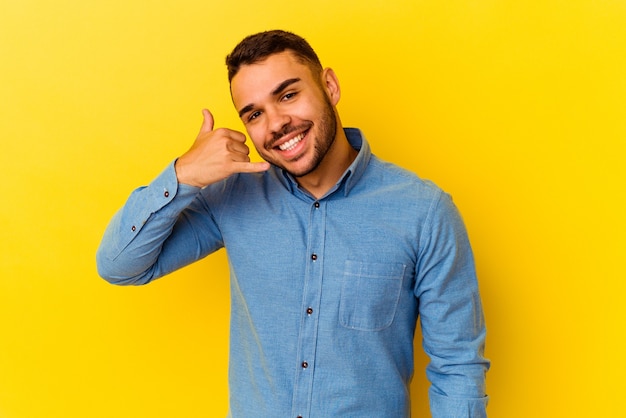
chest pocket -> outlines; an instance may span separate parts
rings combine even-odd
[[[341,293],[339,316],[340,323],[345,327],[352,329],[366,331],[379,331],[391,325],[395,315],[402,287],[402,280],[406,266],[399,263],[371,263],[347,260],[345,264]]]

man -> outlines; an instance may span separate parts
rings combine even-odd
[[[316,54],[305,40],[289,32],[269,31],[247,37],[226,57],[233,102],[255,148],[266,162],[250,162],[244,134],[227,128],[214,129],[213,116],[204,109],[204,121],[195,143],[147,187],[136,190],[108,227],[97,255],[99,274],[114,284],[144,284],[226,247],[231,273],[231,323],[229,377],[229,417],[410,417],[409,385],[413,372],[413,338],[418,314],[421,319],[424,348],[431,360],[426,372],[431,382],[430,401],[433,417],[485,417],[484,377],[490,363],[483,356],[485,329],[472,255],[464,226],[449,196],[433,185],[400,168],[375,158],[360,131],[342,127],[336,108],[341,93],[337,77],[331,68],[323,69]]]

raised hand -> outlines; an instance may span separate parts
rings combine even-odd
[[[249,147],[245,144],[246,138],[243,133],[225,128],[214,129],[214,122],[212,114],[207,109],[203,109],[203,122],[199,133],[191,148],[176,161],[175,166],[177,178],[180,183],[201,187],[217,182],[235,173],[244,173],[261,172],[269,169],[269,162],[251,162],[249,156]]]

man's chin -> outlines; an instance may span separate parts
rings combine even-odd
[[[289,161],[279,161],[278,159],[268,158],[263,158],[264,160],[277,167],[285,171],[291,175],[296,178],[305,176],[311,172],[316,168],[314,165],[309,162],[308,164],[303,162],[304,156],[300,156],[296,158]]]
[[[291,166],[284,167],[282,168],[295,178],[301,178],[306,176],[314,172],[318,167],[320,163],[313,161],[305,165]]]

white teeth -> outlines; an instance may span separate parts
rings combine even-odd
[[[297,143],[301,141],[304,135],[303,133],[298,135],[290,140],[280,145],[279,148],[280,150],[285,151],[293,149],[296,145]]]

